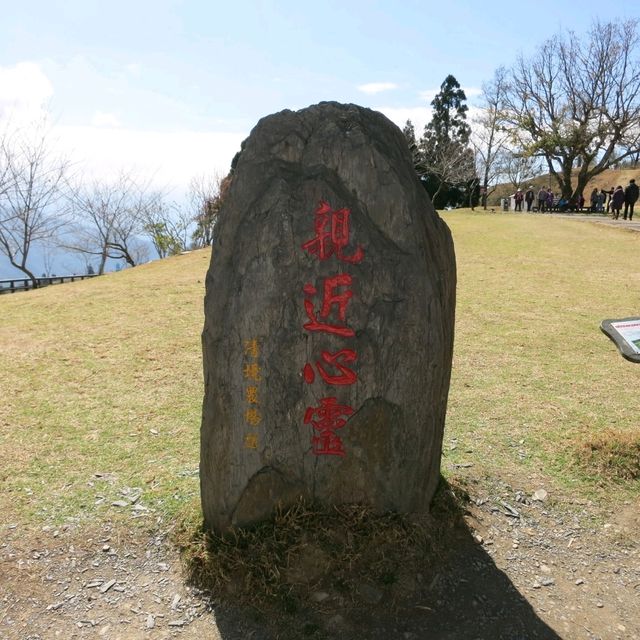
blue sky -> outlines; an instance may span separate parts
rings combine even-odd
[[[46,110],[54,123],[54,141],[88,172],[105,176],[133,170],[180,195],[193,175],[225,172],[240,143],[260,117],[285,108],[298,109],[322,100],[353,102],[380,110],[401,126],[410,116],[420,130],[429,117],[428,104],[446,75],[452,73],[466,89],[471,103],[499,65],[511,65],[519,52],[530,53],[546,38],[569,28],[583,35],[594,18],[609,19],[633,17],[639,13],[637,0],[613,0],[605,4],[588,0],[539,0],[534,2],[451,0],[447,2],[413,1],[392,2],[335,0],[316,2],[257,0],[250,2],[157,0],[153,1],[27,0],[5,4],[0,19],[0,118],[26,119]]]
[[[567,28],[582,34],[594,18],[631,17],[637,13],[637,2],[614,0],[606,5],[606,15],[601,14],[602,3],[540,0],[534,3],[461,1],[437,2],[322,1],[184,2],[175,0],[98,2],[90,0],[26,1],[5,6],[0,23],[0,115],[12,106],[23,112],[44,101],[54,118],[60,143],[95,170],[118,171],[121,166],[151,173],[159,182],[184,187],[190,174],[225,170],[238,144],[260,117],[285,108],[297,109],[322,100],[353,102],[382,110],[400,125],[410,116],[420,125],[428,119],[428,103],[446,75],[452,73],[468,91],[470,101],[499,64],[509,65],[520,51],[528,53],[545,38]]]

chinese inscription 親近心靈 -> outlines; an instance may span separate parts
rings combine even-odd
[[[329,277],[324,277],[318,287],[309,282],[304,285],[304,309],[309,321],[302,326],[309,332],[327,333],[343,338],[355,337],[355,330],[347,324],[347,307],[353,296],[353,277],[347,273],[338,273]],[[351,265],[360,263],[364,257],[364,251],[360,244],[346,254],[350,239],[350,209],[344,208],[334,210],[327,202],[321,201],[314,213],[314,237],[302,245],[302,249],[322,262],[334,256],[340,262]],[[344,426],[354,410],[351,406],[339,403],[336,396],[321,397],[319,406],[305,408],[304,423],[313,426],[312,448],[314,455],[345,455],[343,443],[337,432]],[[344,348],[334,352],[323,350],[315,363],[305,363],[303,370],[303,381],[310,385],[316,381],[316,369],[323,383],[333,386],[348,386],[357,382],[357,373],[351,366],[357,359],[357,353],[352,349]],[[319,295],[320,302],[317,310],[313,298]]]

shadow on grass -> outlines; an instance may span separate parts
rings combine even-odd
[[[229,594],[213,608],[222,640],[287,640],[301,638],[356,640],[423,640],[551,640],[560,638],[535,612],[524,596],[519,593],[506,574],[498,569],[490,555],[473,538],[463,519],[464,505],[458,492],[443,481],[433,506],[428,526],[430,531],[428,553],[415,555],[413,541],[390,559],[388,549],[384,553],[388,572],[380,571],[379,555],[363,552],[348,571],[336,571],[336,565],[328,564],[329,574],[316,575],[302,590],[299,583],[291,591],[291,597],[282,599],[277,606],[256,607],[242,595],[238,595],[244,606],[237,605]],[[360,560],[366,562],[371,557],[376,563],[368,569]],[[377,530],[367,543],[374,544],[381,530]],[[243,549],[248,555],[255,551],[250,547]],[[393,547],[403,547],[394,538]],[[344,556],[335,556],[344,563]]]

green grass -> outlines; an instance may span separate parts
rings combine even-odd
[[[39,522],[110,517],[133,510],[110,506],[112,502],[140,492],[139,503],[155,510],[141,513],[173,518],[184,504],[197,505],[199,440],[202,388],[200,339],[205,275],[210,252],[200,251],[88,281],[0,297],[0,505],[5,521]],[[553,217],[457,211],[444,214],[454,236],[458,268],[458,295],[455,350],[443,463],[444,475],[514,477],[524,489],[535,489],[540,482],[583,496],[597,494],[601,500],[619,500],[640,493],[640,479],[632,474],[624,477],[591,460],[588,444],[604,432],[625,442],[638,438],[637,396],[640,368],[624,360],[598,327],[602,319],[640,314],[640,234]],[[452,471],[455,464],[473,463],[470,469]]]
[[[582,451],[584,442],[605,430],[613,429],[624,438],[640,431],[635,409],[640,368],[622,358],[598,327],[602,319],[640,314],[640,235],[604,226],[552,217],[473,213],[467,211],[444,214],[455,239],[458,273],[458,291],[455,350],[446,439],[457,438],[457,446],[445,460],[474,462],[475,468],[492,475],[515,474],[526,489],[538,478],[581,493],[589,493],[616,480],[616,474],[590,473],[587,465],[577,463],[576,452]],[[617,494],[639,493],[638,482],[617,486]]]
[[[119,511],[110,505],[128,488],[142,489],[141,504],[169,514],[198,492],[197,478],[199,425],[202,390],[200,335],[203,320],[202,301],[209,252],[198,252],[96,279],[0,298],[0,369],[4,373],[0,382],[0,478],[2,485],[0,508],[15,519],[43,519],[59,521],[69,517],[92,517],[106,511]],[[108,474],[106,478],[95,478],[95,473]]]

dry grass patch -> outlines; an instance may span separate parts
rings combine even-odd
[[[406,599],[415,588],[416,574],[429,568],[440,556],[445,538],[450,539],[451,529],[463,526],[462,516],[465,493],[442,482],[429,517],[412,518],[392,513],[379,515],[362,505],[326,507],[302,501],[287,509],[278,509],[273,518],[252,528],[232,529],[222,535],[203,533],[199,516],[194,518],[195,508],[190,510],[175,533],[175,540],[182,551],[189,578],[199,587],[210,591],[215,598],[252,606],[259,610],[276,609],[291,613],[302,603],[314,602],[313,593],[339,594],[355,602],[367,601],[367,589],[383,591],[393,599]],[[315,602],[321,608],[322,599]]]
[[[574,444],[573,456],[576,462],[586,473],[596,476],[602,481],[640,480],[640,433],[631,433],[609,428],[600,433],[588,435]]]

